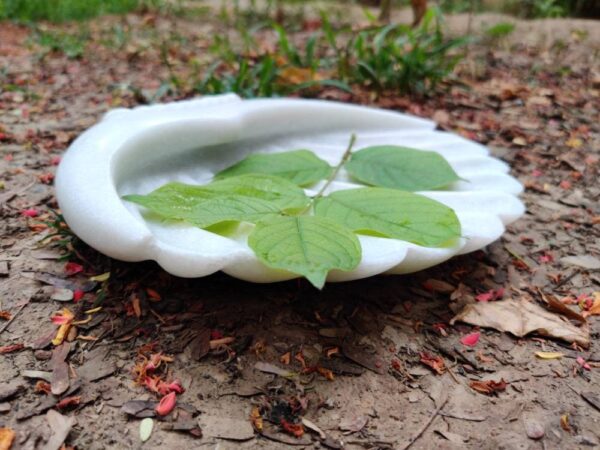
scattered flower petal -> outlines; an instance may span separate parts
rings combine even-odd
[[[576,359],[577,364],[582,368],[589,371],[590,369],[591,371],[591,367],[586,361],[583,357],[579,356]]]
[[[71,262],[67,262],[65,265],[64,269],[65,273],[67,276],[71,276],[81,272],[84,270],[83,266],[79,264]]]
[[[40,214],[39,213],[36,209],[32,208],[28,209],[26,209],[22,211],[21,212],[22,215],[28,217],[36,217]]]
[[[169,414],[174,408],[176,403],[176,392],[170,392],[162,398],[156,408],[156,413],[161,416],[165,416]]]
[[[462,344],[471,347],[475,346],[478,342],[480,337],[480,332],[473,332],[462,337],[460,341]]]

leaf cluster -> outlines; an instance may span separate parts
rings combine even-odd
[[[357,233],[406,241],[420,246],[441,247],[449,245],[460,236],[460,224],[452,208],[413,192],[445,187],[459,179],[448,163],[438,153],[395,146],[374,146],[350,154],[351,146],[340,164],[334,168],[307,149],[271,154],[253,154],[216,174],[212,182],[204,185],[169,183],[145,195],[126,195],[123,199],[139,204],[164,219],[184,221],[198,227],[215,231],[217,226],[244,222],[255,225],[248,237],[248,244],[262,262],[269,267],[303,275],[319,289],[323,286],[329,271],[336,269],[346,271],[356,268],[361,259],[361,248]],[[342,166],[351,177],[365,186],[354,189],[340,190],[327,195],[323,194]],[[312,186],[327,179],[317,196],[309,197],[302,188]]]

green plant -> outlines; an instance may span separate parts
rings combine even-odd
[[[72,59],[81,57],[84,54],[86,45],[90,38],[88,30],[82,28],[77,32],[73,33],[57,30],[45,30],[40,28],[36,28],[34,34],[35,42],[44,49],[46,53],[51,52],[58,52],[63,54]]]
[[[370,29],[359,33],[348,42],[344,56],[345,60],[340,63],[342,79],[346,79],[381,90],[393,90],[423,94],[434,89],[451,74],[455,66],[462,58],[462,54],[452,54],[453,51],[465,45],[468,41],[466,37],[448,39],[443,34],[440,12],[433,7],[426,14],[420,26],[414,29],[404,25],[389,25],[383,28]]]
[[[501,22],[488,28],[484,30],[485,36],[490,39],[495,40],[499,40],[506,37],[514,32],[515,28],[514,23],[506,22]]]
[[[349,91],[352,84],[357,84],[376,91],[391,90],[423,94],[433,90],[449,76],[462,57],[456,50],[468,43],[466,38],[448,38],[444,35],[439,10],[433,9],[428,12],[420,26],[415,29],[402,25],[392,25],[384,27],[370,27],[357,33],[346,27],[335,29],[326,15],[322,14],[322,30],[295,44],[282,26],[274,25],[261,31],[274,33],[277,38],[277,47],[273,53],[261,52],[251,33],[242,33],[243,52],[236,51],[228,36],[217,36],[211,48],[218,60],[206,70],[203,78],[196,85],[196,91],[205,94],[235,92],[246,97],[286,95],[320,86],[332,86]]]
[[[371,147],[352,153],[353,137],[339,164],[333,168],[306,149],[276,154],[253,155],[218,173],[210,184],[199,186],[171,182],[146,195],[126,195],[123,199],[139,204],[164,220],[180,220],[211,231],[224,233],[232,223],[247,222],[255,225],[248,237],[248,245],[266,266],[303,275],[316,287],[321,288],[330,270],[353,270],[361,261],[361,246],[355,234],[364,234],[402,240],[426,247],[445,247],[460,237],[460,224],[453,210],[438,202],[411,192],[417,190],[443,187],[459,179],[445,160],[437,153],[392,146]],[[324,195],[343,165],[354,179],[364,182],[366,187],[339,191]],[[328,179],[314,197],[307,197],[301,186],[312,185],[322,179]]]
[[[532,13],[533,17],[540,18],[552,18],[563,17],[567,15],[567,9],[560,0],[535,0],[532,2]]]
[[[162,4],[164,0],[0,0],[0,20],[8,19],[26,22],[32,22],[46,20],[53,22],[61,22],[73,20],[85,20],[103,14],[122,14],[142,7],[157,8]]]

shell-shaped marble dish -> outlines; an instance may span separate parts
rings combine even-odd
[[[437,131],[434,122],[395,112],[318,100],[278,99],[243,100],[234,95],[223,95],[161,105],[112,110],[100,122],[82,134],[67,151],[58,169],[56,180],[57,198],[64,217],[71,228],[82,240],[104,254],[125,261],[155,260],[167,271],[180,277],[202,277],[220,270],[237,278],[255,282],[272,282],[294,278],[298,275],[265,267],[246,244],[246,233],[226,237],[183,224],[170,225],[143,216],[138,206],[121,200],[124,194],[145,194],[168,182],[177,181],[193,184],[209,182],[213,174],[255,152],[279,152],[302,148],[311,150],[332,165],[337,165],[353,132],[358,137],[354,149],[377,144],[398,145],[435,151],[444,156],[462,179],[445,190],[420,193],[454,208],[461,223],[463,236],[452,248],[425,248],[404,241],[367,236],[359,236],[363,252],[362,261],[356,269],[347,272],[335,270],[329,273],[328,281],[354,280],[382,273],[397,274],[408,273],[428,268],[452,257],[482,248],[500,237],[506,226],[524,214],[524,206],[517,197],[523,187],[508,174],[508,164],[489,156],[488,148],[450,133]],[[338,190],[356,186],[342,170],[329,189]],[[313,194],[321,187],[317,185],[306,191]]]

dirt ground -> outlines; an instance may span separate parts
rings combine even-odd
[[[456,258],[438,267],[412,275],[376,278],[327,286],[321,293],[303,281],[254,286],[219,274],[195,281],[172,277],[151,262],[131,264],[108,259],[79,242],[41,246],[46,236],[56,231],[52,210],[57,208],[51,179],[60,157],[71,141],[112,107],[138,105],[169,76],[157,49],[143,32],[151,27],[163,36],[175,31],[185,38],[169,49],[173,69],[184,72],[194,58],[203,58],[217,21],[133,15],[123,18],[105,17],[92,24],[92,39],[81,58],[72,60],[59,53],[43,54],[28,28],[0,22],[0,183],[0,307],[8,320],[0,321],[0,425],[17,432],[13,448],[59,448],[66,436],[65,446],[83,449],[126,448],[235,448],[460,449],[563,449],[600,447],[600,318],[589,316],[591,344],[588,348],[532,334],[520,339],[498,331],[450,321],[457,311],[483,294],[537,303],[552,295],[565,303],[586,302],[600,290],[600,272],[594,268],[600,257],[600,121],[599,39],[585,30],[599,27],[590,21],[553,20],[551,25],[563,30],[559,41],[510,39],[506,42],[475,42],[448,91],[426,98],[348,94],[324,90],[319,96],[404,111],[437,120],[442,127],[488,145],[494,154],[511,164],[513,174],[526,186],[527,215],[510,227],[502,239],[482,251]],[[179,380],[186,391],[177,397],[177,408],[165,418],[153,417],[154,429],[147,443],[140,440],[141,417],[153,416],[158,397],[135,381],[134,370],[159,353],[153,373],[165,381]],[[64,344],[53,345],[57,329],[50,316],[66,307],[82,322],[70,330]],[[102,43],[104,31],[116,24],[129,24],[134,34],[119,52]],[[460,342],[463,337],[479,330],[480,338],[472,347]],[[542,25],[518,24],[532,34],[550,25],[536,20]],[[535,352],[562,352],[561,359],[540,359]],[[477,383],[498,388],[487,395],[475,389]],[[484,18],[475,17],[472,30],[478,30]],[[298,421],[308,419],[300,436]],[[309,430],[312,422],[322,433]],[[170,93],[162,101],[176,99]]]

